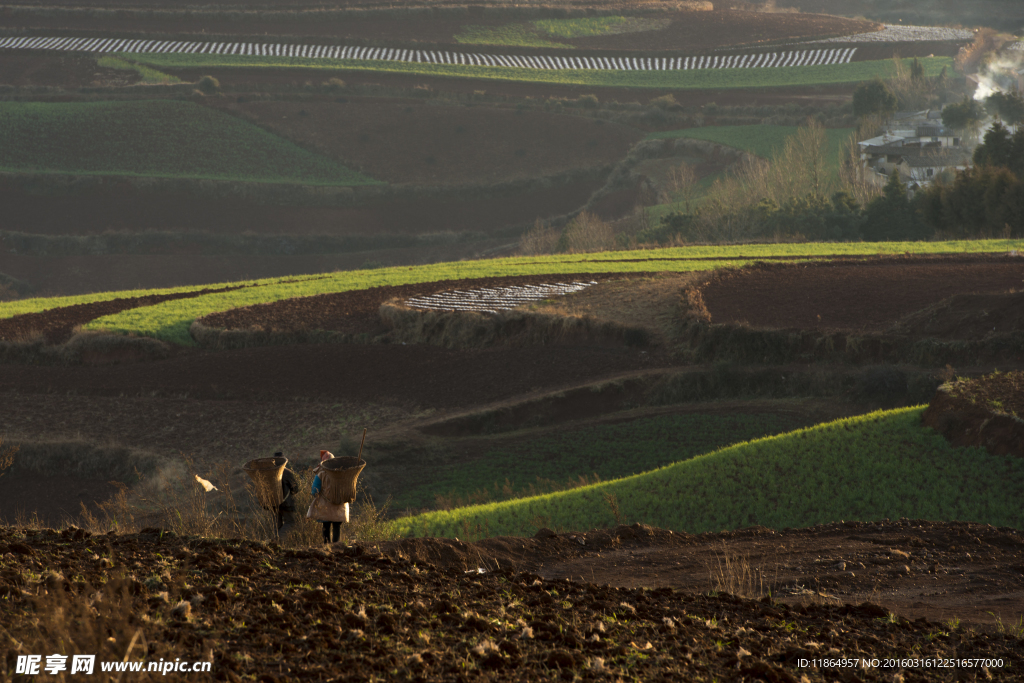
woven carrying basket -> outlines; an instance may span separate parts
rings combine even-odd
[[[356,495],[357,477],[366,465],[365,461],[356,457],[336,457],[324,462],[321,466],[321,492],[325,499],[335,505],[354,502]]]
[[[280,505],[283,501],[282,481],[283,473],[288,462],[288,458],[281,457],[261,458],[250,461],[243,467],[255,484],[257,497],[261,504],[267,507]]]

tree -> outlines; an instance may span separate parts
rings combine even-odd
[[[920,81],[924,80],[924,67],[919,61],[917,57],[914,57],[910,65],[910,78],[915,81]]]
[[[952,184],[937,183],[917,194],[914,202],[929,226],[949,238],[972,238],[998,236],[1019,237],[1024,234],[1024,183],[1006,167],[980,166],[958,173]]]
[[[973,160],[976,165],[980,166],[984,165],[1006,167],[1019,177],[1024,178],[1024,129],[1018,129],[1013,135],[997,121],[985,135],[982,144],[975,149]]]
[[[947,105],[942,111],[942,122],[947,127],[959,130],[975,129],[986,117],[986,113],[982,105],[978,101],[964,97],[960,102]]]
[[[881,195],[866,206],[864,225],[862,229],[865,241],[919,240],[927,237],[927,231],[911,205],[906,187],[901,178],[898,171],[894,170]]]
[[[991,115],[999,118],[1007,124],[1013,126],[1019,125],[1024,119],[1024,99],[1019,94],[999,92],[997,91],[985,99],[984,105],[987,112]]]
[[[853,94],[853,109],[855,116],[864,117],[876,114],[884,115],[895,111],[897,104],[896,96],[892,91],[883,81],[876,77],[871,81],[862,83],[855,88]]]
[[[848,192],[836,192],[831,199],[813,194],[791,198],[781,206],[769,199],[762,200],[757,207],[762,220],[761,234],[775,238],[796,236],[812,240],[840,240],[847,241],[860,239],[863,215],[855,199]]]
[[[1012,143],[1012,138],[1008,130],[1001,123],[996,122],[985,135],[983,143],[976,148],[973,155],[973,161],[977,165],[1009,166]]]

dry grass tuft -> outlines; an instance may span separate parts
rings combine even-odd
[[[707,565],[713,591],[727,593],[745,598],[756,599],[772,595],[774,588],[774,580],[769,580],[763,566],[753,566],[748,556],[739,554],[729,549],[723,543],[722,552],[716,552],[713,561],[708,561]]]

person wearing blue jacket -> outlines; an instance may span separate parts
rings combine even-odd
[[[340,532],[341,522],[335,521],[316,520],[323,525],[323,542],[327,544],[340,541]],[[317,467],[317,472],[312,484],[312,493],[314,497],[320,492],[322,485],[321,475],[322,469]],[[321,466],[324,461],[335,457],[328,451],[321,451]]]

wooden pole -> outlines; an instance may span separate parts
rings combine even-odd
[[[359,450],[359,451],[356,457],[361,459],[361,454],[365,440],[365,437],[367,432],[367,428],[364,428]]]

